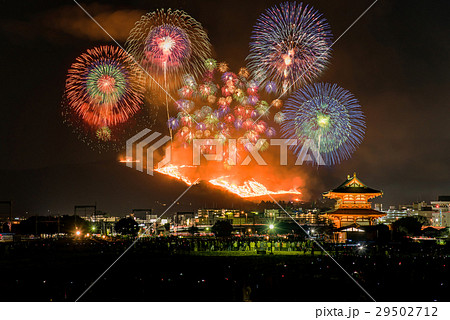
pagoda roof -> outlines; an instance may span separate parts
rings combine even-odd
[[[343,215],[347,216],[356,215],[360,216],[369,215],[378,215],[383,216],[387,214],[385,213],[371,209],[352,209],[342,208],[344,209],[339,209],[325,213],[328,215]]]
[[[359,193],[357,194],[366,193],[382,194],[382,191],[371,188],[365,185],[361,180],[356,177],[356,173],[354,173],[353,176],[348,175],[347,179],[340,185],[336,188],[331,190],[327,193],[331,192],[334,193]]]

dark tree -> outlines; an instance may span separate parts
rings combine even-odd
[[[411,217],[408,217],[402,218],[398,220],[393,223],[394,230],[399,233],[407,236],[420,235],[421,233],[422,226],[427,224],[429,222],[428,221],[425,217],[421,216],[415,216]]]
[[[76,215],[64,215],[59,218],[59,228],[61,233],[73,234],[74,233],[78,230],[82,232],[83,234],[89,232],[90,228],[90,223],[87,221]]]
[[[114,226],[116,232],[122,235],[132,235],[134,236],[138,234],[139,228],[138,223],[132,218],[122,218],[116,223],[115,228]]]
[[[198,234],[199,229],[195,226],[191,226],[188,230],[188,231],[193,237],[197,232]]]
[[[233,228],[230,222],[226,220],[220,220],[215,223],[211,230],[216,236],[221,237],[228,237],[231,235]]]
[[[28,218],[20,223],[20,232],[18,233],[25,234],[32,234],[36,235],[41,234],[53,234],[57,232],[57,222],[56,218],[49,216],[33,216]]]
[[[323,219],[319,218],[319,223],[324,225],[317,227],[317,232],[320,234],[326,235],[326,236],[330,237],[332,236],[335,229],[334,223],[330,221],[327,219]]]
[[[439,237],[441,235],[441,231],[437,229],[430,227],[428,227],[423,230],[423,235],[427,237]]]

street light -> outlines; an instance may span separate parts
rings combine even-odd
[[[81,233],[81,231],[77,230],[76,233],[76,234],[78,237]]]
[[[271,243],[271,254],[273,254],[274,250],[274,242],[272,238]],[[274,224],[270,224],[269,227],[269,231],[273,230],[274,228]]]

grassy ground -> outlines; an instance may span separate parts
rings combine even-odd
[[[313,255],[299,251],[276,251],[272,254],[259,254],[250,251],[162,252],[153,251],[143,243],[131,248],[93,287],[80,301],[246,301],[243,293],[251,289],[250,300],[255,301],[369,301],[366,295],[336,264],[333,260],[316,250]],[[23,247],[0,251],[0,273],[4,275],[1,282],[0,301],[75,301],[128,247],[130,243],[54,243],[36,242]],[[406,253],[402,251],[392,251],[392,255],[339,254],[333,258],[376,299],[380,301],[449,301],[450,257],[436,249],[428,250]]]

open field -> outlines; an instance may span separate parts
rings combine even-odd
[[[368,301],[367,295],[329,258],[316,252],[314,256],[297,252],[277,252],[273,255],[259,255],[249,252],[195,252],[187,253],[155,252],[139,242],[83,297],[82,301],[299,301]],[[74,301],[126,248],[131,242],[104,243],[84,242],[61,242],[36,242],[6,248],[3,243],[0,252],[0,271],[3,276],[0,301]],[[449,301],[449,271],[450,259],[445,247],[435,247],[408,253],[394,248],[389,255],[377,255],[344,253],[336,254],[335,258],[377,301]]]

